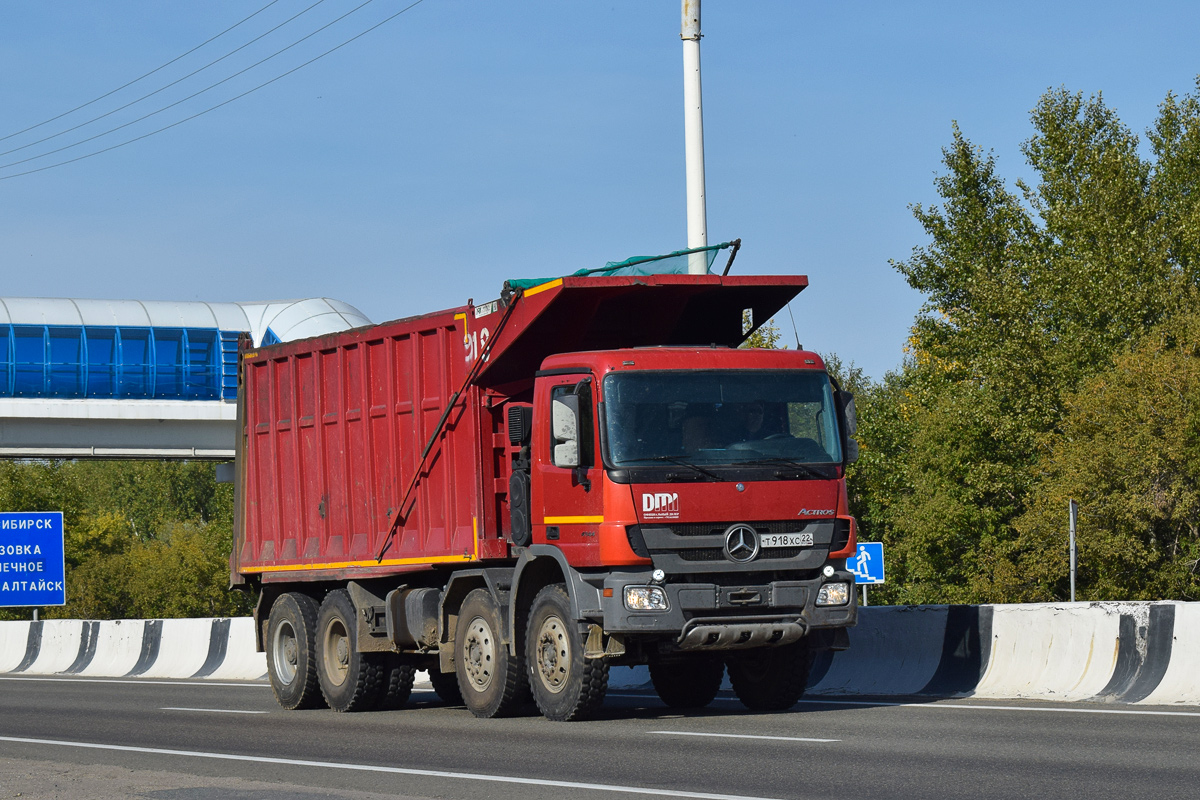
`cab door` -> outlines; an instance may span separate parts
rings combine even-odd
[[[562,550],[569,563],[575,566],[594,566],[600,564],[598,537],[600,524],[603,520],[603,471],[600,465],[596,413],[595,383],[588,373],[547,376],[540,379],[535,398],[535,419],[540,419],[533,440],[535,450],[532,483],[533,501],[541,506],[540,524],[534,524],[534,542],[555,545]],[[554,422],[555,401],[560,401],[560,417],[564,406],[570,405],[577,409],[577,467],[562,463],[566,448],[560,448],[561,440],[555,438]]]

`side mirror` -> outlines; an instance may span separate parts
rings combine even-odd
[[[857,432],[857,424],[855,403],[853,393],[838,390],[835,394],[835,398],[842,430],[843,448],[845,463],[850,464],[856,462],[859,456],[859,447],[857,441],[853,438]]]
[[[575,395],[563,395],[552,402],[552,433],[555,443],[553,450],[553,461],[555,466],[563,468],[577,468],[580,464],[578,436],[579,424],[579,397]]]
[[[853,393],[844,391],[836,391],[836,400],[843,429],[847,437],[853,437],[857,432],[857,426],[855,402]]]

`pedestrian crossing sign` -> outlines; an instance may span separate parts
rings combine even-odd
[[[845,567],[855,575],[856,583],[861,585],[884,584],[885,578],[883,544],[879,542],[858,542],[856,555],[847,559]]]

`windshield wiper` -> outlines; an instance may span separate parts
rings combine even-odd
[[[689,468],[703,475],[716,480],[722,480],[720,476],[693,463],[689,462],[678,456],[663,455],[648,458],[638,459],[639,461],[662,462],[666,462]]]
[[[772,464],[789,467],[810,478],[827,479],[830,477],[825,471],[784,457],[765,457],[739,462],[739,464],[760,465]],[[781,477],[777,471],[776,477]]]

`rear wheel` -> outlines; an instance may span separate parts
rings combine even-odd
[[[602,659],[585,659],[583,640],[572,615],[569,597],[563,584],[553,584],[541,589],[531,607],[527,628],[526,655],[533,697],[544,716],[550,720],[567,721],[585,718],[602,705],[607,688],[608,664]]]
[[[666,661],[652,661],[649,666],[650,676],[655,689],[662,701],[672,708],[687,709],[703,708],[710,704],[719,690],[724,675],[725,665],[721,659],[704,656],[695,656],[686,660]]]
[[[456,673],[443,673],[435,667],[428,672],[431,685],[438,697],[445,703],[449,705],[463,705],[463,699]]]
[[[276,699],[283,708],[290,710],[321,707],[324,703],[318,684],[315,654],[315,634],[319,607],[314,599],[306,595],[295,593],[286,593],[277,598],[271,608],[268,623],[266,650],[269,680]]]
[[[528,687],[519,657],[510,655],[509,648],[501,639],[502,621],[500,609],[488,589],[475,589],[467,595],[459,611],[455,639],[455,657],[457,678],[463,702],[476,717],[487,718],[508,716],[517,711],[527,698]]]
[[[398,654],[388,654],[385,660],[382,695],[379,707],[385,710],[389,710],[402,708],[410,697],[415,677],[415,667],[411,664],[405,662]]]
[[[317,672],[322,693],[332,710],[343,712],[370,710],[378,707],[383,697],[387,653],[361,653],[357,651],[357,622],[353,603],[345,590],[335,590],[328,594],[321,606],[317,621]]]
[[[788,645],[740,652],[727,658],[727,662],[731,683],[738,698],[748,709],[759,711],[780,711],[790,709],[800,698],[806,687],[810,662],[810,654],[804,641]]]

